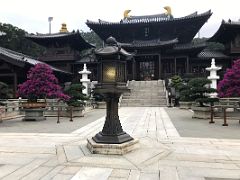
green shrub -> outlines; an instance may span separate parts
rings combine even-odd
[[[212,98],[208,95],[211,93],[213,93],[217,91],[218,90],[209,87],[209,85],[211,82],[211,81],[205,78],[193,78],[195,79],[191,79],[188,84],[189,92],[188,92],[191,99],[199,103],[199,106],[203,107],[204,105],[204,103],[210,103],[215,102],[219,99],[215,98]]]
[[[88,100],[89,99],[86,95],[82,93],[82,91],[85,87],[83,85],[79,84],[71,84],[69,88],[66,90],[65,91],[66,94],[70,96],[70,98],[67,102],[68,105],[71,106],[77,107],[81,107],[85,105],[85,100]]]

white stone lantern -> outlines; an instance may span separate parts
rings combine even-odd
[[[206,70],[211,72],[210,73],[210,74],[207,78],[212,81],[211,85],[209,86],[212,88],[217,89],[217,81],[219,78],[218,74],[217,76],[217,71],[221,69],[222,68],[215,65],[215,60],[216,59],[212,58],[211,67],[207,67]],[[218,94],[215,93],[211,94],[211,95],[216,97],[217,95]]]
[[[88,75],[92,73],[91,72],[87,70],[87,67],[85,63],[84,66],[84,67],[82,71],[78,71],[80,72],[78,73],[82,75],[82,79],[80,79],[80,82],[82,82],[82,85],[86,88],[84,89],[83,89],[82,93],[87,95],[88,96],[89,96],[88,89],[88,88],[90,84],[90,79],[88,79]]]

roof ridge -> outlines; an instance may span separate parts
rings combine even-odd
[[[162,17],[155,17],[154,15],[142,16],[130,16],[133,17],[144,17],[141,19],[142,18],[136,19],[129,19],[123,20],[123,19],[119,22],[111,22],[99,19],[97,23],[97,21],[87,20],[86,24],[102,24],[106,25],[117,24],[129,24],[140,23],[157,22],[163,22],[170,21],[181,20],[186,19],[199,17],[203,16],[210,15],[212,14],[211,10],[209,10],[200,14],[196,13],[198,12],[196,11],[186,16],[174,18]],[[159,13],[158,15],[160,15]],[[151,18],[148,18],[149,17]]]

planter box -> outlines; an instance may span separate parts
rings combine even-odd
[[[106,109],[106,102],[99,102],[95,103],[97,104],[96,108],[99,109]]]
[[[28,109],[32,109],[45,108],[47,104],[44,102],[23,102],[21,106],[23,107],[21,108]]]
[[[62,112],[60,113],[63,117],[64,116],[70,117],[71,116],[71,112],[72,113],[72,117],[84,117],[85,108],[83,107],[72,107],[72,112],[70,108],[69,106],[66,111],[63,113]]]
[[[180,106],[179,108],[182,109],[191,109],[191,107],[193,103],[194,102],[189,102],[181,101],[179,102]]]
[[[23,121],[35,121],[46,120],[46,116],[45,118],[44,115],[45,108],[35,108],[37,109],[32,108],[30,109],[23,109],[23,110],[25,113],[25,118],[24,116]]]
[[[211,108],[209,107],[202,107],[192,106],[192,109],[194,113],[192,117],[192,118],[205,119],[210,119],[211,115]]]

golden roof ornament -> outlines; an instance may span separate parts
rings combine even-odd
[[[129,14],[131,11],[132,10],[125,10],[123,16],[124,14],[124,19],[126,19],[130,17]]]
[[[164,9],[168,12],[165,12],[165,14],[171,16],[172,14],[171,7],[169,6],[165,6]]]
[[[68,32],[66,23],[62,23],[62,26],[60,30],[60,33],[67,33]]]

